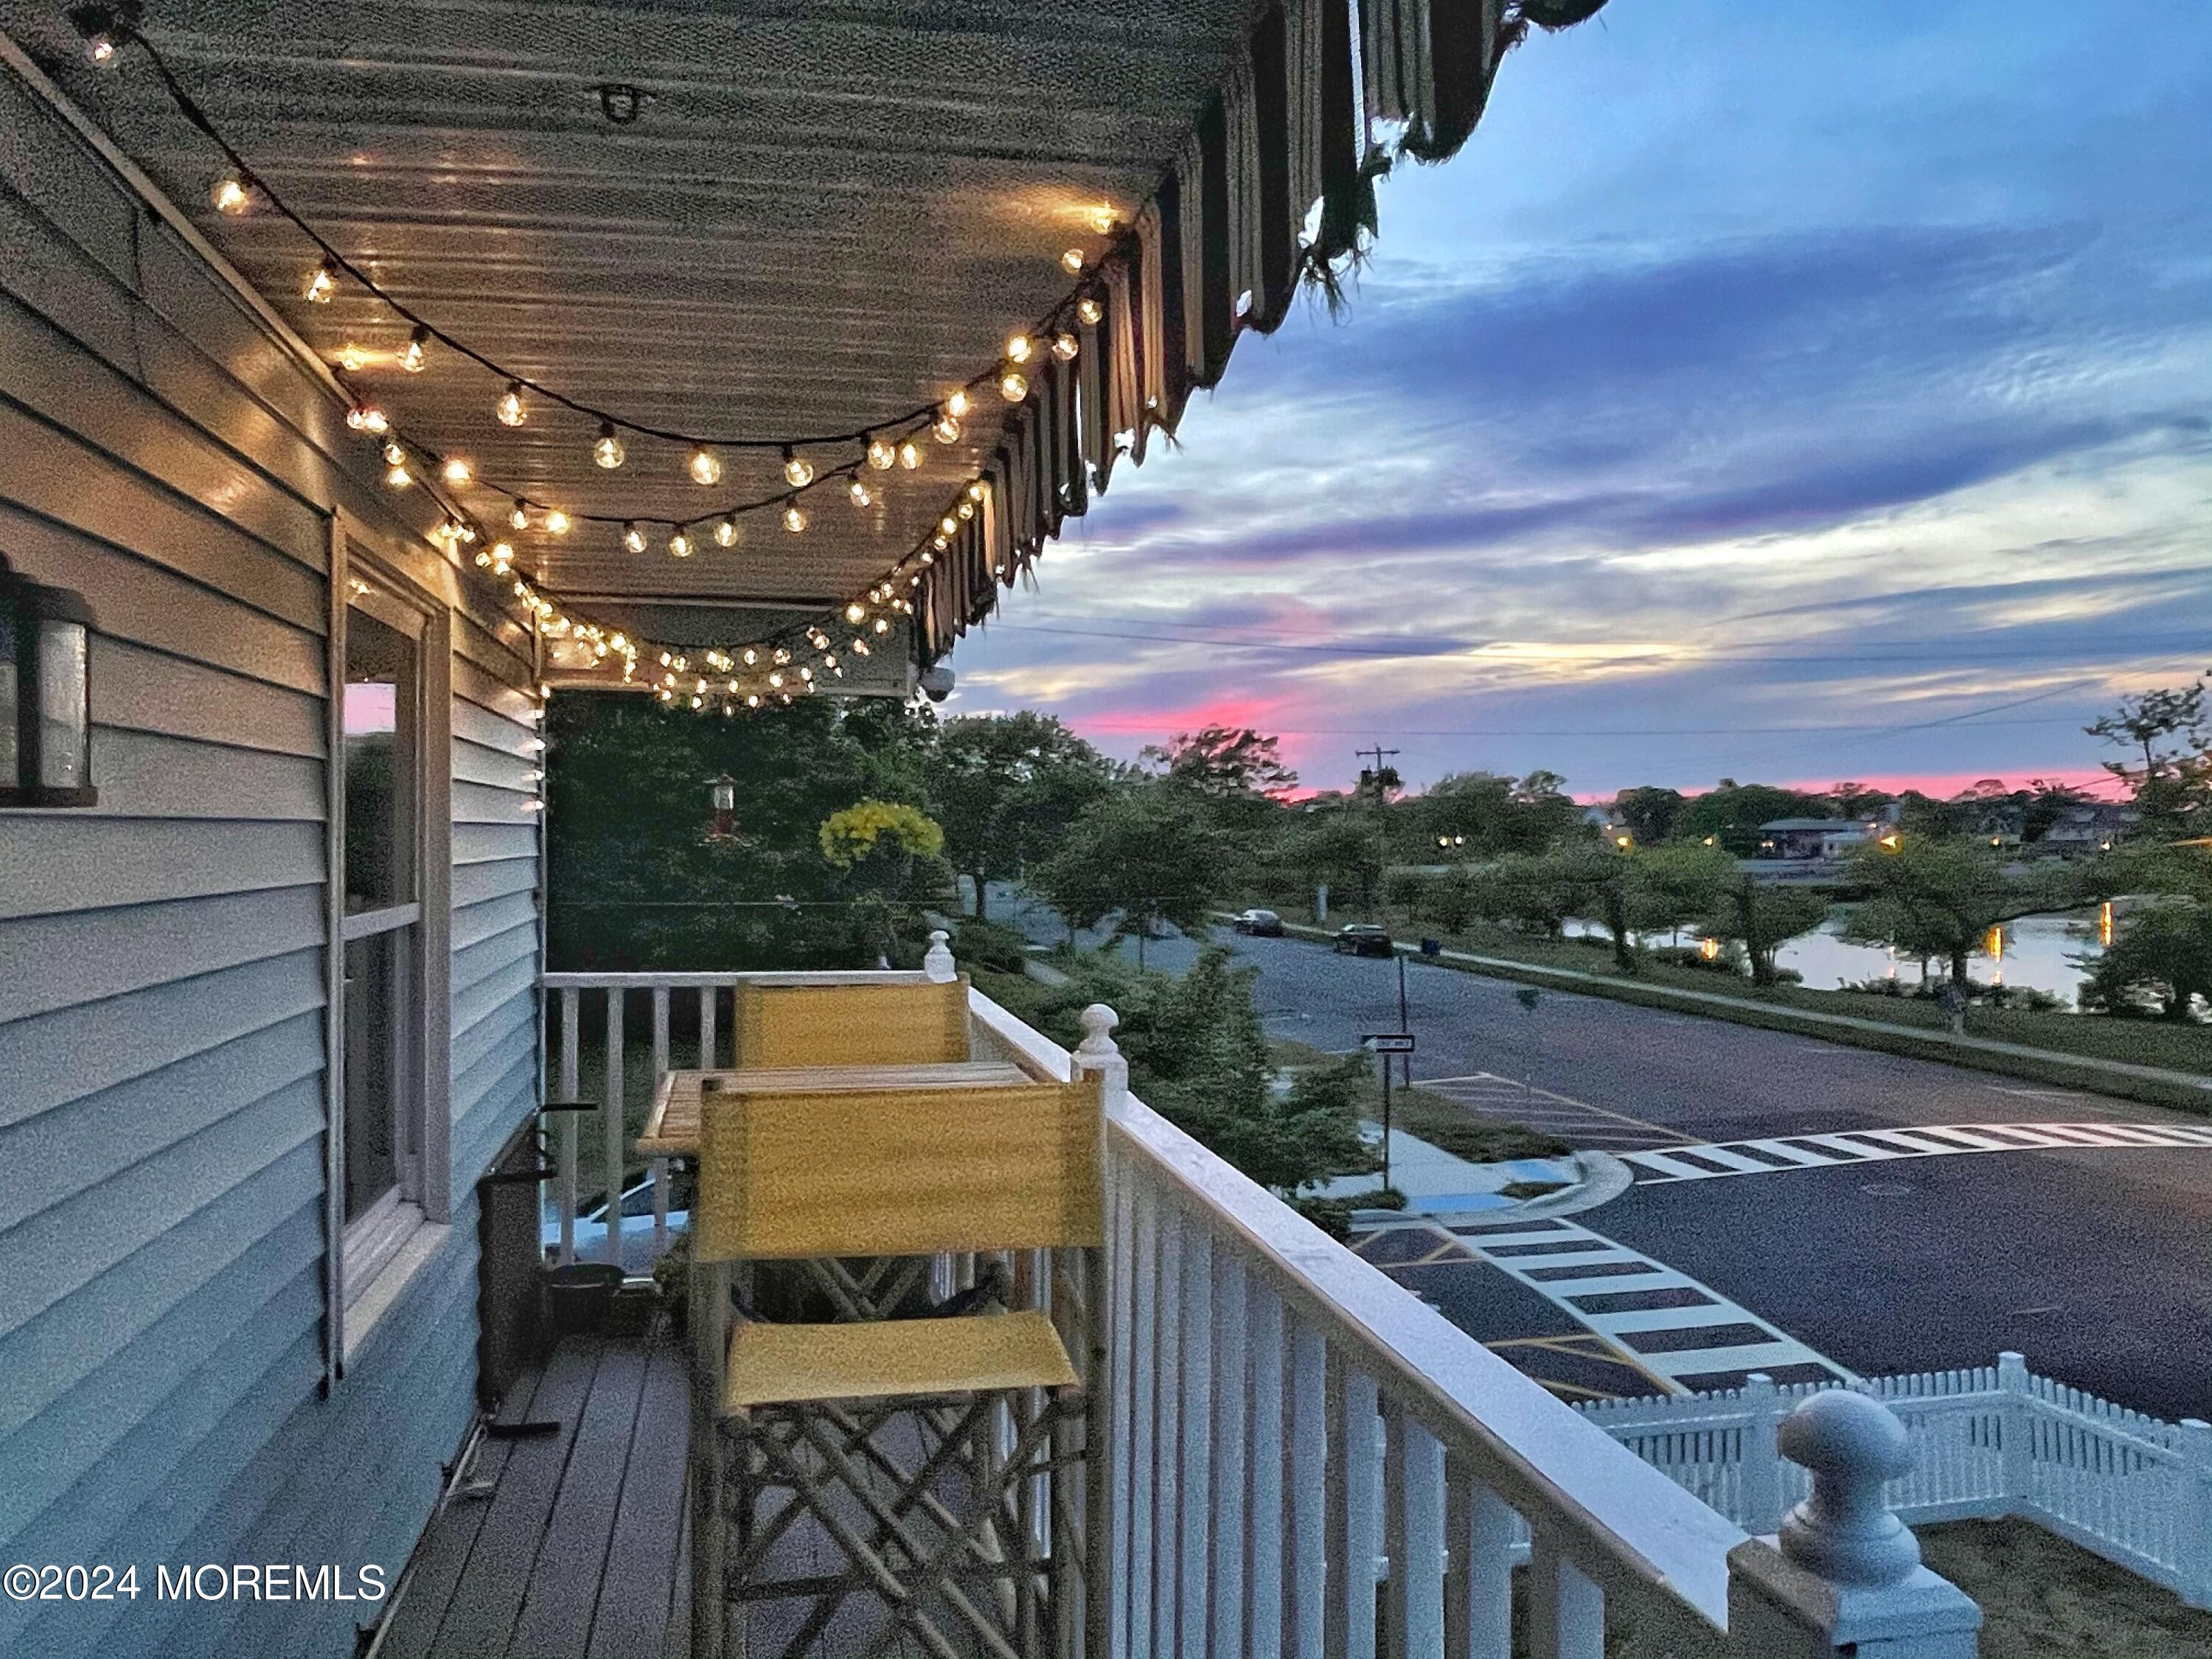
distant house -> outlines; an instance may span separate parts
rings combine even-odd
[[[2132,831],[2141,819],[2141,812],[2134,807],[2116,803],[2088,803],[2067,808],[2045,833],[2041,845],[2051,851],[2067,856],[2091,854],[2106,849]]]
[[[1761,842],[1756,856],[1765,859],[1791,860],[1833,860],[1878,833],[1877,821],[1868,819],[1790,817],[1770,821],[1760,825]]]

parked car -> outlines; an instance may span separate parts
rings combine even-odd
[[[1393,940],[1386,929],[1376,924],[1352,923],[1342,927],[1332,940],[1332,949],[1338,953],[1389,957],[1395,952]]]
[[[1279,914],[1268,909],[1254,908],[1243,910],[1232,918],[1231,926],[1235,932],[1249,935],[1279,937],[1284,935],[1284,927]]]

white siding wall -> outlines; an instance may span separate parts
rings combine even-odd
[[[420,544],[400,538],[372,489],[340,469],[368,459],[332,401],[251,313],[25,86],[0,67],[0,547],[25,574],[82,592],[100,623],[93,649],[96,811],[0,814],[0,1560],[381,1562],[395,1576],[473,1404],[474,1177],[529,1109],[535,1091],[538,842],[529,799],[528,639]],[[348,1376],[324,1394],[325,640],[330,514],[343,507],[421,584],[453,605],[451,920],[452,1238],[370,1334]],[[346,1653],[358,1607],[183,1607],[144,1597],[101,1608],[0,1604],[0,1652],[65,1656]]]

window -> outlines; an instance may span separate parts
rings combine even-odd
[[[385,588],[355,577],[343,618],[341,811],[343,894],[338,1185],[344,1229],[343,1274],[348,1301],[368,1285],[422,1218],[424,1062],[422,1026],[423,912],[420,878],[424,859],[424,617]]]

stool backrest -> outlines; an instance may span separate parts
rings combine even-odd
[[[1091,1073],[1075,1082],[894,1091],[709,1094],[702,1098],[702,1158],[692,1220],[695,1256],[701,1261],[924,1255],[984,1249],[1100,1246],[1103,1241],[1103,1106],[1100,1079]]]
[[[901,982],[856,985],[764,985],[741,981],[736,994],[735,1061],[743,1069],[964,1060],[969,1058],[968,981],[963,975],[948,982]]]

